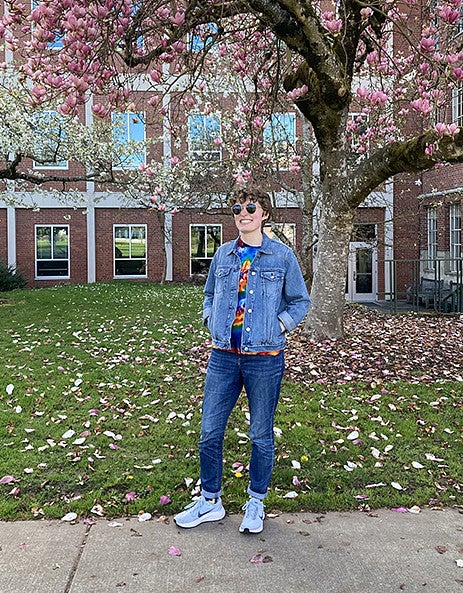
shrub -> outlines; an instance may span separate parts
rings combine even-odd
[[[0,292],[4,292],[23,288],[27,285],[27,281],[22,274],[22,273],[17,270],[15,266],[7,265],[4,261],[0,260]]]

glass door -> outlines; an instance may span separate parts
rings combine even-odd
[[[372,301],[376,300],[377,296],[377,265],[376,248],[372,247],[370,243],[350,243],[350,248],[346,286],[346,299],[353,302]]]

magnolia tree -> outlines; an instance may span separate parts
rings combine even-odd
[[[268,114],[282,95],[298,108],[305,119],[317,146],[320,176],[317,196],[320,215],[316,270],[311,291],[313,303],[305,324],[306,333],[316,338],[339,338],[342,334],[342,316],[349,242],[356,210],[373,190],[395,174],[426,170],[440,163],[463,162],[463,133],[453,125],[447,107],[451,95],[463,80],[463,53],[459,47],[460,0],[420,2],[414,0],[362,2],[348,0],[322,2],[258,0],[245,2],[138,0],[42,0],[30,15],[18,1],[5,1],[8,8],[0,28],[8,52],[17,62],[23,78],[30,81],[30,104],[35,107],[54,96],[61,114],[73,114],[91,95],[103,98],[92,105],[95,116],[106,117],[109,107],[128,108],[133,94],[143,80],[143,90],[154,90],[149,107],[167,115],[166,95],[183,92],[183,101],[189,101],[206,76],[221,64],[236,78],[245,81],[247,102],[237,108],[236,130],[242,128],[241,140],[227,148],[234,163],[235,181],[250,179],[256,172],[249,158],[249,149],[260,136]],[[300,168],[313,158],[313,151],[291,165]],[[351,112],[362,114],[353,120]]]

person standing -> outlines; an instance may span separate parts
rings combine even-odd
[[[239,532],[259,533],[263,530],[264,503],[268,490],[274,465],[274,417],[277,406],[284,369],[284,348],[287,334],[304,319],[311,301],[298,263],[292,249],[280,242],[269,238],[263,231],[264,223],[270,218],[272,209],[270,195],[256,188],[248,187],[239,190],[232,195],[231,208],[239,235],[236,240],[223,244],[214,255],[204,289],[203,320],[211,332],[212,346],[205,382],[199,447],[200,463],[201,496],[173,518],[176,524],[184,528],[192,528],[204,522],[221,520],[226,514],[221,500],[222,492],[223,440],[228,419],[244,386],[249,405],[250,419],[249,435],[252,445],[249,472],[248,500],[243,507],[245,514]]]

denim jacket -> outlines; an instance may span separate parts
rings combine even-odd
[[[298,262],[292,250],[281,242],[271,239],[264,233],[262,243],[249,269],[246,297],[246,305],[242,336],[242,353],[264,352],[283,349],[286,342],[285,333],[294,329],[304,318],[311,303]],[[240,272],[240,259],[236,250],[237,240],[223,244],[218,250],[212,260],[204,291],[203,320],[210,330],[214,346],[225,349],[231,349],[231,329],[235,316],[238,299],[238,284]],[[286,331],[282,332],[279,321],[283,323]]]

